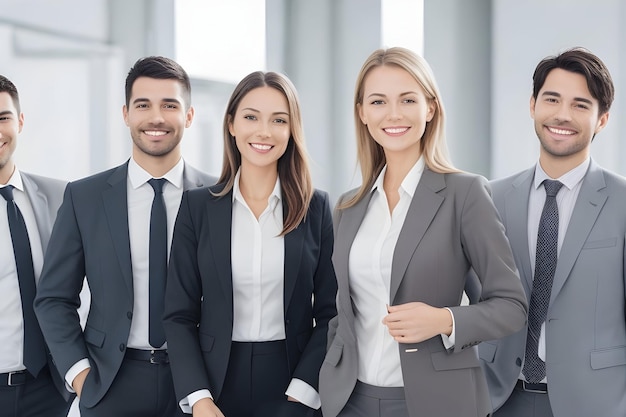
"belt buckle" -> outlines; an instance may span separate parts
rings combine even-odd
[[[13,380],[13,376],[16,375],[23,375],[24,373],[24,371],[14,371],[8,373],[7,385],[10,386],[16,386],[21,385],[25,382],[16,382],[14,385]]]
[[[149,360],[150,364],[156,364],[158,365],[170,363],[166,355],[166,351],[158,350],[151,350],[150,353],[150,358]]]
[[[533,384],[527,383],[527,381],[522,380],[522,384],[524,391],[533,393],[542,394],[546,394],[547,392],[547,390],[543,390],[528,388],[527,387],[532,385],[536,385],[538,384]]]

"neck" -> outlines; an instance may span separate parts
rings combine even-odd
[[[583,163],[589,155],[588,151],[564,157],[551,155],[542,150],[539,160],[541,166],[544,171],[550,178],[555,179],[560,177]]]
[[[262,201],[266,202],[269,196],[272,192],[275,186],[278,175],[277,169],[256,169],[252,167],[248,167],[242,165],[240,171],[239,187],[242,194],[246,201]]]
[[[5,165],[0,168],[0,184],[4,185],[8,183],[9,180],[13,174],[15,170],[15,165],[12,160],[9,160]]]
[[[384,189],[387,190],[397,191],[400,185],[408,173],[419,159],[422,153],[413,153],[401,152],[395,153],[385,152],[387,167],[384,180]]]
[[[181,157],[180,151],[174,151],[162,156],[156,156],[148,155],[135,149],[133,151],[133,157],[137,164],[153,177],[161,177],[171,170],[179,161]]]

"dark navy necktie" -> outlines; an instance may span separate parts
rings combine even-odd
[[[152,179],[148,181],[155,193],[152,205],[150,223],[149,254],[149,344],[155,348],[161,347],[165,341],[165,335],[162,323],[167,267],[167,219],[162,187],[166,181],[165,179]]]
[[[538,344],[542,325],[545,321],[551,295],[552,285],[557,263],[558,251],[558,240],[559,218],[556,196],[563,184],[555,180],[544,180],[543,184],[546,192],[546,199],[540,219],[537,238],[535,271],[529,309],[528,331],[523,372],[527,382],[534,383],[540,382],[546,375],[545,362],[538,357]]]
[[[47,361],[45,344],[33,307],[36,290],[34,270],[30,243],[25,222],[22,215],[13,198],[13,186],[9,185],[0,189],[0,193],[7,202],[7,215],[14,253],[20,290],[24,328],[24,365],[31,374],[36,377]]]

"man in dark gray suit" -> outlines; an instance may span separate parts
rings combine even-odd
[[[626,305],[625,300],[626,256],[626,179],[600,167],[589,155],[592,139],[606,126],[614,94],[614,87],[608,69],[598,57],[580,47],[543,59],[534,72],[530,111],[541,146],[538,164],[510,177],[492,182],[493,197],[506,229],[525,290],[530,302],[528,323],[522,331],[500,340],[481,343],[479,350],[488,383],[496,417],[586,417],[591,416],[626,417]]]
[[[0,194],[5,198],[0,198],[0,293],[2,297],[0,304],[0,393],[0,416],[65,416],[68,410],[70,393],[65,389],[61,378],[52,364],[32,307],[36,281],[39,277],[56,212],[61,202],[66,182],[25,173],[18,170],[13,160],[13,154],[17,145],[17,136],[22,131],[24,120],[20,107],[18,91],[13,83],[5,77],[0,75]]]
[[[180,146],[184,130],[192,124],[194,112],[191,102],[189,76],[176,62],[164,57],[149,57],[138,60],[130,70],[126,80],[126,101],[122,115],[130,131],[133,143],[131,159],[118,167],[69,184],[52,233],[51,247],[46,256],[35,308],[56,365],[70,388],[78,394],[81,417],[100,416],[173,416],[182,414],[175,398],[162,322],[162,309],[166,267],[172,233],[183,190],[211,185],[216,179],[198,171],[182,160]],[[76,311],[84,276],[87,280],[91,294],[91,304],[84,331]]]

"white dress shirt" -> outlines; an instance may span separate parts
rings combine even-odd
[[[590,158],[587,158],[583,163],[556,179],[563,184],[556,197],[559,214],[558,245],[558,254],[560,252],[564,239],[583,180],[590,163]],[[527,231],[528,231],[529,254],[532,272],[534,276],[538,228],[546,197],[545,189],[541,182],[547,179],[551,179],[541,167],[540,163],[536,163],[534,182],[529,194],[528,221]],[[545,347],[545,323],[542,324],[540,338],[538,344],[538,357],[545,361],[546,352]],[[546,378],[542,381],[545,382]]]
[[[24,330],[21,297],[14,254],[8,221],[6,200],[0,196],[0,293],[2,297],[0,304],[0,362],[0,374],[25,369],[23,362],[23,340]],[[38,281],[43,262],[43,250],[34,212],[30,201],[25,193],[23,183],[19,171],[15,169],[7,184],[0,187],[11,185],[14,187],[13,192],[15,202],[23,216],[29,237],[36,281]]]
[[[149,343],[149,230],[152,202],[154,198],[154,190],[147,181],[153,178],[149,173],[139,166],[135,160],[131,158],[128,165],[127,186],[127,199],[128,223],[133,280],[134,302],[130,333],[127,344],[128,348],[149,350],[154,349]],[[171,240],[175,223],[183,192],[183,181],[184,163],[182,157],[175,166],[163,176],[167,181],[163,187],[163,195],[166,207],[168,243],[168,259],[171,245]],[[84,358],[72,366],[66,374],[65,379],[70,386],[74,378],[82,371],[90,366],[88,359]],[[162,348],[167,348],[165,343]]]
[[[284,314],[284,237],[280,235],[283,228],[283,214],[282,197],[279,178],[269,198],[267,206],[257,220],[241,193],[239,185],[240,172],[237,172],[233,187],[233,196],[231,238],[231,255],[233,290],[233,308],[234,312],[232,340],[240,342],[261,342],[285,339]],[[315,389],[302,380],[293,377],[285,393],[311,408],[318,409],[321,405],[319,395]],[[202,398],[213,398],[208,388],[190,394],[179,403],[184,413],[191,413],[193,405]]]
[[[404,385],[401,368],[398,342],[395,341],[382,321],[387,314],[387,306],[390,302],[390,285],[393,256],[400,232],[403,226],[415,191],[424,169],[424,162],[421,157],[407,174],[398,190],[401,199],[390,214],[387,198],[383,188],[383,182],[387,167],[383,168],[372,188],[372,196],[362,223],[352,245],[349,257],[349,276],[351,296],[355,311],[355,327],[357,340],[358,362],[358,380],[371,385],[385,387],[399,387]],[[453,345],[453,337],[442,336],[446,347]]]

